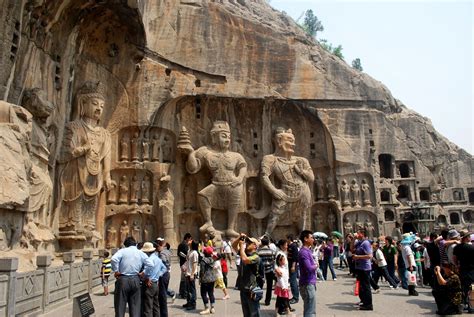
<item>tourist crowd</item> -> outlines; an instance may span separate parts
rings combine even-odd
[[[354,292],[360,299],[355,308],[361,310],[374,310],[372,295],[380,292],[379,281],[383,278],[391,289],[405,288],[410,296],[418,296],[417,286],[430,287],[440,315],[460,314],[464,311],[473,312],[469,299],[474,276],[474,246],[472,242],[473,235],[466,231],[442,231],[440,236],[434,233],[424,240],[411,232],[397,237],[386,236],[371,240],[366,236],[365,229],[361,229],[354,234],[347,234],[344,238],[336,231],[331,237],[318,235],[306,230],[302,231],[297,240],[291,235],[276,242],[266,235],[258,239],[242,234],[233,241],[219,241],[219,248],[214,245],[214,236],[205,237],[204,241],[195,241],[189,232],[185,234],[177,250],[181,278],[177,295],[186,301],[182,308],[190,312],[198,309],[196,283],[198,280],[202,302],[201,315],[217,314],[215,306],[216,296],[215,289],[222,289],[222,300],[229,299],[227,272],[235,264],[237,271],[235,288],[239,290],[243,316],[260,316],[260,302],[267,307],[271,304],[272,295],[276,295],[275,312],[283,316],[295,311],[292,305],[302,300],[304,309],[297,315],[316,316],[316,281],[328,280],[328,269],[333,280],[337,279],[333,259],[339,259],[339,269],[347,268],[350,276],[355,277]],[[102,270],[102,282],[106,296],[108,292],[108,277],[113,273],[115,277],[114,307],[116,316],[124,316],[127,304],[130,316],[168,316],[167,302],[170,297],[174,300],[176,294],[168,289],[171,269],[171,253],[169,244],[160,238],[153,242],[137,243],[133,237],[127,237],[123,243],[124,247],[116,252],[110,259],[105,252]]]

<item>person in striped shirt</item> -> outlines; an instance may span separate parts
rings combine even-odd
[[[104,289],[104,295],[106,296],[109,294],[108,289],[108,280],[112,270],[111,260],[109,257],[110,253],[106,250],[104,253],[104,259],[102,262],[101,273],[102,285]]]

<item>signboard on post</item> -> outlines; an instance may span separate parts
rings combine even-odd
[[[75,317],[87,317],[95,313],[95,310],[90,296],[89,293],[85,293],[87,294],[80,295],[74,298],[73,303],[73,312],[72,316]]]

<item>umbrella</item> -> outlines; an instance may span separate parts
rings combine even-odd
[[[328,238],[327,234],[326,234],[323,232],[314,232],[313,235],[314,239],[315,238],[327,239]]]
[[[342,238],[343,237],[342,233],[341,233],[338,231],[333,231],[332,230],[331,235],[335,236],[339,238]]]

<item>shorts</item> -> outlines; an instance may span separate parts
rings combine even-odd
[[[108,286],[109,276],[105,276],[102,280],[102,283],[101,283],[103,287],[107,287]]]
[[[224,289],[226,288],[224,283],[223,278],[217,278],[215,282],[215,288]]]

